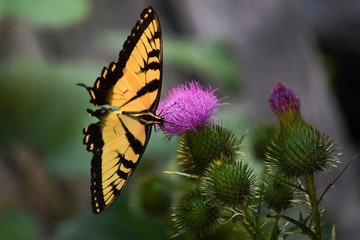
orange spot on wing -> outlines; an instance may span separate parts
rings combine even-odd
[[[105,68],[104,71],[102,75],[103,78],[105,79],[108,72],[107,68],[106,70]]]
[[[94,100],[96,98],[94,93],[91,89],[90,91],[91,96]]]

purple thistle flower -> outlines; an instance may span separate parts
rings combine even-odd
[[[213,117],[218,107],[228,103],[220,103],[221,99],[219,100],[215,94],[214,94],[217,89],[212,89],[210,85],[207,89],[196,81],[192,81],[192,82],[181,85],[169,91],[168,95],[165,98],[161,99],[157,110],[157,114],[165,118],[165,122],[161,127],[162,130],[166,132],[171,136],[178,136],[187,131],[192,130],[196,131],[195,127],[199,126],[203,127],[207,126],[211,123],[216,123]]]
[[[269,99],[270,105],[273,111],[278,115],[282,115],[286,113],[290,112],[294,110],[299,112],[300,106],[300,99],[296,96],[294,92],[283,85],[283,84],[279,83],[272,89]]]

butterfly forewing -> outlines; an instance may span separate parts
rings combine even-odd
[[[162,45],[160,25],[156,14],[152,8],[148,7],[141,13],[141,20],[137,22],[131,33],[123,45],[123,49],[120,52],[118,62],[110,64],[107,68],[105,67],[95,82],[93,87],[88,87],[82,84],[88,91],[91,98],[90,102],[96,106],[107,105],[118,107],[121,111],[103,107],[95,111],[89,110],[90,115],[99,118],[98,122],[90,125],[84,129],[84,142],[87,146],[87,150],[93,153],[91,164],[91,188],[92,208],[94,213],[99,213],[106,209],[116,198],[127,183],[141,158],[149,139],[151,132],[151,126],[156,123],[161,124],[163,119],[155,115],[160,96],[162,76]]]
[[[122,50],[119,55],[119,59],[117,63],[111,63],[108,68],[104,68],[100,77],[95,82],[92,88],[87,88],[91,97],[91,102],[98,106],[106,104],[119,107],[124,111],[142,111],[151,109],[154,110],[154,106],[158,103],[162,77],[162,47],[160,25],[156,14],[152,8],[146,8],[141,15],[141,20],[137,22],[130,35],[125,42]]]

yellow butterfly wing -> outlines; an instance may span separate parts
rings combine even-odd
[[[96,80],[93,87],[87,87],[83,85],[88,90],[91,97],[90,102],[97,106],[106,104],[119,107],[123,111],[138,111],[151,110],[153,111],[159,100],[159,93],[161,89],[162,73],[162,42],[160,24],[157,16],[154,10],[150,6],[141,12],[141,20],[137,22],[124,44],[122,50],[119,55],[119,59],[117,63],[111,62],[108,68],[104,67],[100,77]]]
[[[127,183],[141,158],[149,139],[151,131],[151,125],[145,124],[127,115],[121,114],[120,112],[105,108],[94,111],[88,110],[91,116],[99,118],[99,122],[90,125],[84,129],[84,142],[87,146],[87,150],[93,152],[93,157],[91,163],[91,186],[92,208],[94,213],[99,213],[106,209],[116,198]]]
[[[79,84],[87,89],[91,98],[90,102],[96,106],[107,105],[119,107],[121,111],[103,107],[95,111],[89,110],[90,115],[98,118],[99,122],[90,125],[84,129],[84,142],[87,146],[87,150],[93,153],[91,164],[91,187],[92,209],[94,213],[101,213],[116,199],[129,180],[143,154],[150,137],[152,125],[157,123],[161,124],[163,119],[155,115],[160,96],[162,77],[162,43],[160,25],[156,14],[152,8],[148,7],[141,13],[141,20],[137,22],[130,35],[125,42],[119,56],[118,62],[110,64],[108,68],[104,68],[100,76],[95,82],[93,87],[89,87]]]

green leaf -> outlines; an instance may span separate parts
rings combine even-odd
[[[281,217],[282,218],[290,222],[299,227],[302,231],[302,233],[308,236],[313,240],[317,240],[318,239],[315,233],[308,227],[304,224],[296,220],[285,215],[280,215]]]
[[[33,24],[38,27],[45,28],[57,28],[66,27],[76,23],[82,20],[87,16],[90,11],[90,2],[87,0],[63,0],[59,1],[55,0],[0,0],[0,21],[4,18],[9,17],[19,19]]]

